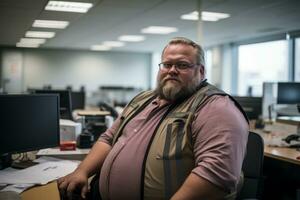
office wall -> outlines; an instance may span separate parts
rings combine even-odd
[[[159,66],[158,65],[161,61],[161,52],[156,52],[152,53],[152,60],[151,77],[151,87],[153,90],[156,86],[157,82],[157,74],[159,70]]]
[[[97,90],[99,86],[107,85],[130,86],[137,87],[145,89],[150,88],[151,60],[151,54],[145,53],[103,52],[80,51],[64,50],[50,50],[26,49],[18,52],[22,52],[24,77],[23,90],[25,90],[29,87],[35,88],[50,84],[55,88],[63,88],[68,85],[72,85],[74,89],[78,89],[82,85],[84,85],[88,91],[92,91]],[[6,50],[6,52],[11,52],[11,50]]]
[[[210,82],[214,85],[218,87],[221,87],[222,79],[222,47],[220,46],[216,46],[211,49],[212,51],[212,59],[211,74],[211,78]]]
[[[234,59],[234,54],[233,50],[232,45],[228,44],[222,46],[223,55],[222,58],[222,79],[221,86],[224,91],[229,93],[233,93],[231,85],[232,86],[235,79],[234,78],[233,79],[235,70]]]
[[[23,84],[24,81],[23,76],[23,56],[21,52],[19,51],[11,51],[7,52],[2,52],[1,57],[1,76],[2,78],[0,80],[2,89],[0,90],[8,91],[11,93],[18,93],[22,92]]]
[[[226,92],[231,94],[235,94],[236,83],[237,75],[236,68],[237,66],[235,62],[236,55],[235,54],[235,50],[231,44],[223,44],[225,45],[220,45],[210,48],[211,54],[211,61],[210,78],[208,81],[214,85],[215,85],[220,88]]]

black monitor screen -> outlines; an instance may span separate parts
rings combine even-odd
[[[85,107],[85,92],[81,91],[72,91],[71,94],[72,106],[72,110],[79,109],[84,109]]]
[[[60,117],[63,119],[68,119],[72,120],[72,113],[71,109],[72,107],[71,98],[71,94],[69,90],[35,90],[34,93],[39,94],[59,94],[60,102],[59,108],[60,110]]]
[[[59,145],[59,100],[58,95],[41,95],[29,94],[27,95],[0,95],[0,108],[1,112],[0,119],[0,155],[7,153],[15,153],[41,149],[42,148],[54,147]]]
[[[247,115],[249,119],[258,119],[261,114],[262,116],[262,98],[260,97],[248,97],[234,96],[234,99],[240,104]]]
[[[278,83],[277,98],[277,103],[280,104],[299,104],[300,102],[300,82],[280,82]]]

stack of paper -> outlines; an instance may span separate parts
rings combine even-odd
[[[46,184],[50,182],[66,175],[74,171],[78,167],[79,162],[66,160],[50,161],[44,161],[37,165],[22,170],[6,171],[8,170],[0,171],[0,185],[10,185],[3,189],[3,191],[16,191],[20,193],[29,187],[31,187],[34,185],[41,185]]]

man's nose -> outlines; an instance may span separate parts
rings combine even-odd
[[[178,73],[178,69],[177,69],[175,64],[173,64],[171,68],[170,68],[168,72],[171,73]]]

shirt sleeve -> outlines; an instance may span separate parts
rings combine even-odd
[[[112,145],[114,135],[118,128],[120,124],[120,116],[122,115],[119,115],[119,116],[114,122],[111,127],[107,129],[104,133],[102,133],[98,139],[98,141],[104,142],[105,143],[109,145]]]
[[[235,191],[240,177],[243,159],[245,154],[247,141],[248,137],[249,127],[247,122],[243,115],[228,96],[221,96],[217,95],[210,98],[208,102],[196,115],[192,125],[192,135],[194,142],[194,151],[196,166],[192,172],[229,192]]]

